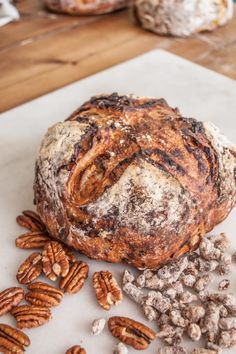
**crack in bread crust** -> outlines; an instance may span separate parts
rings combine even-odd
[[[142,98],[113,94],[93,97],[76,111],[64,123],[58,123],[49,129],[43,140],[36,163],[35,192],[35,200],[38,211],[50,234],[92,258],[115,262],[128,262],[137,267],[154,268],[176,255],[184,244],[188,250],[195,248],[203,235],[226,217],[235,204],[236,199],[235,176],[236,162],[235,147],[223,138],[213,125],[182,117],[177,109],[170,108],[164,99]]]

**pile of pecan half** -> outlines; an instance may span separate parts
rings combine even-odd
[[[157,336],[168,346],[159,350],[159,354],[169,354],[188,353],[181,345],[184,332],[195,344],[194,354],[217,354],[224,348],[229,348],[236,345],[236,300],[235,295],[221,292],[230,288],[230,279],[224,278],[219,282],[217,292],[206,290],[216,276],[227,276],[231,271],[231,263],[236,257],[228,254],[229,241],[226,235],[222,233],[221,235],[205,237],[199,245],[199,249],[170,262],[155,271],[145,270],[135,278],[131,271],[125,270],[123,277],[123,290],[130,298],[141,306],[146,317],[151,321],[156,321],[159,330]],[[197,343],[201,338],[205,338],[205,348],[197,348]]]
[[[0,316],[8,312],[15,318],[18,329],[10,327],[4,324],[0,324],[0,352],[7,353],[23,353],[30,342],[29,338],[22,332],[19,329],[38,327],[48,322],[52,317],[51,308],[60,304],[63,297],[64,293],[73,294],[77,293],[82,288],[87,277],[89,269],[86,263],[78,260],[74,254],[67,247],[56,241],[53,241],[49,236],[39,216],[35,212],[26,210],[16,218],[19,225],[29,230],[28,232],[18,237],[15,242],[17,247],[28,250],[36,250],[26,258],[17,271],[16,278],[20,284],[27,286],[27,291],[20,287],[14,287],[3,290],[0,294]],[[43,273],[50,281],[55,281],[59,280],[58,286],[53,286],[45,282],[40,281],[36,281]],[[68,353],[86,353],[84,349],[78,346],[68,349]],[[24,299],[25,303],[21,304]]]

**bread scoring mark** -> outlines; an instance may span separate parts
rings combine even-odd
[[[207,138],[202,141],[198,138],[199,131],[198,133],[193,135],[192,131],[186,128],[180,130],[181,133],[184,141],[184,145],[185,145],[187,151],[193,155],[196,160],[198,164],[199,173],[206,174],[208,171],[209,166],[212,170],[214,167],[217,162],[213,153],[211,155],[212,160],[209,160],[210,150],[209,152],[210,147],[205,145],[208,144]],[[201,133],[201,139],[205,134],[206,133]],[[211,171],[211,175],[214,176],[214,172],[212,171]]]
[[[169,154],[164,151],[160,149],[155,149],[151,150],[147,150],[143,151],[144,156],[145,154],[151,158],[156,155],[160,160],[159,164],[163,166],[167,166],[174,172],[180,173],[181,175],[185,175],[186,173],[185,169],[175,161],[171,158],[171,154]]]
[[[175,148],[171,151],[171,155],[180,159],[183,159],[183,155],[180,149],[179,148]]]
[[[86,149],[83,149],[81,155],[80,152],[76,158],[74,167],[71,171],[70,177],[67,184],[67,196],[71,203],[77,206],[85,205],[95,200],[103,193],[105,189],[111,186],[119,177],[132,158],[138,151],[139,147],[132,138],[132,135],[128,134],[125,130],[115,129],[109,125],[104,127],[99,130],[94,132],[90,143],[85,143]],[[109,149],[113,151],[114,155],[109,153]]]

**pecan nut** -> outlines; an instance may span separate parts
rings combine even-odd
[[[31,231],[29,232],[21,235],[16,239],[15,243],[18,248],[25,249],[33,249],[42,248],[44,247],[46,243],[50,241],[48,234],[42,231]]]
[[[39,215],[33,211],[28,210],[24,210],[26,211],[23,211],[22,215],[17,216],[16,220],[19,225],[30,230],[31,231],[43,231],[45,230],[45,226],[42,221]]]
[[[45,307],[50,307],[57,306],[59,305],[61,301],[63,296],[63,292],[56,288],[48,284],[41,282],[37,282],[28,285],[29,292],[25,294],[25,300],[32,304],[33,305]]]
[[[142,350],[147,348],[151,341],[155,339],[156,335],[154,331],[143,324],[135,321],[126,317],[122,317],[114,316],[109,319],[108,323],[108,327],[113,336],[119,338],[119,340],[129,345],[138,350]]]
[[[111,272],[107,271],[102,271],[98,272],[95,272],[93,276],[93,284],[98,302],[105,310],[109,310],[110,309],[112,305],[117,305],[122,301],[123,297],[122,291],[116,281]]]
[[[68,274],[69,270],[69,262],[64,249],[62,245],[56,241],[52,241],[47,243],[44,247],[43,252],[43,256],[42,260],[43,264],[43,270],[45,274],[50,280],[55,281],[57,280],[58,276],[61,276],[60,275],[64,277]]]
[[[63,248],[65,252],[69,262],[72,263],[72,264],[77,262],[77,259],[73,252],[67,247],[63,245]]]
[[[18,287],[13,287],[5,289],[1,292],[0,293],[0,316],[10,311],[11,311],[11,309],[19,304],[24,297],[24,291],[22,288]]]
[[[24,284],[28,284],[35,280],[35,279],[41,275],[42,271],[42,257],[41,253],[39,253],[35,252],[30,255],[22,264],[18,269],[16,277],[19,283]]]
[[[17,327],[21,329],[26,328],[33,328],[38,327],[48,322],[52,317],[50,309],[46,307],[42,307],[33,305],[23,305],[15,307],[11,310],[11,314],[15,317],[17,323]]]
[[[8,325],[0,323],[0,351],[3,350],[3,353],[10,353],[23,354],[26,346],[27,348],[30,344],[30,340],[27,335],[23,333],[23,332]]]
[[[85,281],[88,276],[88,273],[89,269],[87,264],[83,262],[75,262],[71,267],[68,273],[65,277],[61,279],[59,286],[63,291],[69,293],[74,294],[78,292],[82,287],[83,286]]]
[[[85,349],[78,345],[76,345],[70,348],[66,351],[66,354],[86,354],[86,353]]]

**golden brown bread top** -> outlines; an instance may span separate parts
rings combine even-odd
[[[35,196],[38,209],[52,235],[77,248],[91,257],[113,261],[128,261],[137,266],[154,267],[175,254],[181,249],[193,248],[205,232],[213,228],[215,224],[223,220],[235,204],[235,165],[234,148],[227,142],[222,141],[221,135],[211,125],[182,117],[177,109],[171,109],[164,99],[137,98],[112,94],[92,98],[84,104],[63,123],[59,123],[50,129],[42,144],[36,167]]]

